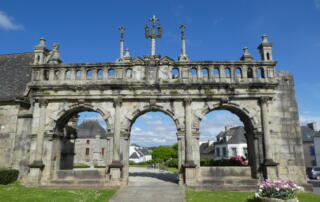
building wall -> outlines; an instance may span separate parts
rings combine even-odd
[[[315,149],[316,161],[317,166],[320,167],[320,135],[316,135],[314,138],[314,145]]]
[[[0,105],[0,168],[8,168],[13,166],[13,151],[16,135],[17,120],[19,107],[16,105]]]
[[[76,139],[75,144],[75,148],[74,165],[83,164],[93,165],[95,160],[101,161],[102,160],[105,166],[106,162],[107,150],[107,140],[105,139],[101,139],[89,138],[87,139]],[[90,152],[86,153],[86,151],[87,150]],[[104,153],[102,153],[102,150],[104,150]]]
[[[303,142],[303,147],[305,163],[306,168],[310,168],[311,167],[316,166],[316,159],[315,150],[315,146],[313,142],[305,142],[307,141]]]
[[[228,159],[232,156],[235,156],[232,153],[232,148],[236,148],[237,150],[237,156],[241,156],[245,157],[244,152],[244,148],[247,148],[247,144],[243,143],[239,143],[241,144],[223,144],[215,145],[215,153],[214,158],[217,159]],[[226,156],[223,156],[223,148],[225,148],[226,152]],[[217,151],[216,153],[218,147],[220,150],[220,156],[218,156]]]

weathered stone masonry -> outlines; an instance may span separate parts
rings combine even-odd
[[[302,145],[296,99],[294,89],[293,78],[290,73],[275,70],[276,63],[272,57],[272,45],[265,35],[259,47],[262,61],[255,61],[245,47],[243,55],[239,61],[190,61],[185,49],[184,25],[182,28],[182,53],[178,61],[155,54],[155,38],[152,47],[152,54],[141,57],[132,58],[127,50],[126,54],[120,53],[120,57],[116,62],[102,63],[79,63],[67,64],[61,63],[58,43],[51,51],[46,48],[44,38],[35,48],[34,56],[30,53],[11,55],[0,55],[1,72],[7,69],[23,69],[33,77],[22,83],[20,89],[11,90],[9,85],[16,85],[9,80],[22,75],[11,74],[1,88],[0,117],[0,167],[12,167],[20,170],[20,178],[26,184],[37,186],[67,186],[95,183],[95,186],[115,186],[128,184],[128,164],[131,127],[136,118],[148,111],[161,111],[170,116],[176,124],[179,153],[180,183],[189,186],[196,186],[202,184],[199,147],[199,128],[202,118],[211,111],[219,109],[229,110],[239,116],[245,127],[252,178],[290,179],[303,185],[306,181]],[[98,170],[94,174],[72,170],[64,171],[60,169],[61,149],[61,137],[66,135],[64,128],[68,120],[76,113],[82,111],[95,111],[100,113],[107,123],[107,153],[106,158],[107,168]],[[123,51],[123,32],[121,46]],[[96,181],[89,181],[96,177]]]

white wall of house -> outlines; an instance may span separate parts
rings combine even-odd
[[[241,143],[239,144],[227,144],[215,145],[214,150],[215,148],[215,153],[214,158],[217,159],[227,159],[231,157],[232,156],[240,156],[245,157],[245,153],[247,148],[247,144],[245,143]],[[217,147],[220,151],[221,152],[217,152]],[[236,153],[234,153],[234,148],[236,151]],[[225,153],[223,152],[225,149]]]
[[[316,159],[316,164],[319,168],[320,166],[320,135],[316,135],[315,137],[314,135],[314,144]]]

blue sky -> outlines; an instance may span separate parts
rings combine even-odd
[[[212,0],[184,1],[180,0],[156,1],[111,1],[96,0],[92,1],[70,0],[66,1],[58,0],[48,2],[37,0],[22,1],[16,0],[2,0],[0,7],[0,54],[32,51],[41,36],[47,38],[47,46],[51,48],[54,41],[60,43],[61,57],[65,63],[82,62],[95,62],[114,61],[118,58],[119,37],[118,26],[125,26],[127,30],[125,34],[125,47],[130,48],[132,56],[142,56],[150,53],[150,40],[144,39],[144,25],[153,14],[158,16],[163,27],[163,37],[157,41],[157,53],[177,59],[180,49],[180,33],[178,27],[182,24],[186,24],[187,52],[192,60],[238,60],[242,53],[242,47],[247,46],[256,60],[260,59],[257,49],[262,34],[269,34],[269,40],[274,43],[274,59],[278,61],[277,70],[285,70],[290,72],[294,75],[301,122],[315,121],[320,122],[320,107],[316,105],[320,102],[320,79],[320,65],[317,60],[320,55],[320,0],[226,0],[222,1]]]

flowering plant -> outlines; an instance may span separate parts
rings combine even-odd
[[[231,156],[230,159],[233,159],[239,161],[242,165],[247,166],[248,165],[248,161],[246,160],[241,156]]]
[[[258,190],[255,194],[256,198],[262,197],[273,198],[281,199],[285,200],[292,199],[296,198],[296,194],[295,196],[296,191],[301,190],[303,189],[291,181],[279,180],[263,180],[260,185]]]

